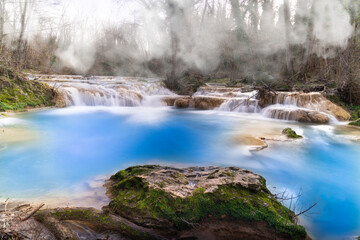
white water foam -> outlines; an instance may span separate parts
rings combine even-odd
[[[26,121],[21,119],[9,117],[3,117],[5,118],[0,118],[0,127],[6,127],[20,125],[26,125],[27,123]]]

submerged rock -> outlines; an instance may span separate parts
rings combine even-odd
[[[248,148],[250,152],[260,151],[268,147],[268,145],[265,138],[251,136],[249,135],[239,135],[234,138],[235,142],[235,143],[239,144]]]
[[[112,176],[107,185],[112,200],[105,210],[113,214],[125,217],[132,222],[143,227],[153,229],[162,237],[176,239],[182,238],[199,239],[237,239],[242,236],[248,239],[273,239],[274,235],[278,239],[305,239],[307,235],[303,227],[296,225],[294,213],[279,203],[266,187],[265,179],[260,176],[249,171],[234,167],[225,168],[215,167],[197,167],[181,169],[157,166],[136,166],[119,172]]]

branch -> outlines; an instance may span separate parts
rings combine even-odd
[[[32,211],[29,215],[22,219],[21,220],[21,221],[25,221],[32,217],[35,213],[41,209],[45,204],[41,204],[39,207]]]
[[[317,203],[314,204],[307,209],[303,211],[298,214],[295,215],[295,217],[299,216],[307,212],[317,205]]]

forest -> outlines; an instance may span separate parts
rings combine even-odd
[[[185,93],[190,92],[204,81],[214,80],[232,85],[239,83],[271,85],[275,89],[290,90],[294,89],[309,90],[326,87],[335,91],[342,101],[351,106],[360,104],[359,65],[359,12],[360,2],[347,0],[335,1],[305,0],[298,1],[292,0],[279,1],[269,0],[190,0],[186,1],[140,0],[119,0],[114,3],[117,9],[127,8],[134,12],[133,17],[121,17],[121,11],[114,19],[101,22],[91,21],[91,16],[84,14],[80,8],[76,9],[77,18],[67,17],[67,1],[2,0],[0,7],[0,59],[2,66],[22,71],[36,71],[42,73],[100,75],[142,76],[146,77],[157,76],[166,78],[167,85],[172,89]]]
[[[0,0],[0,239],[24,240],[89,239],[180,239],[238,239],[255,240],[292,239],[317,240],[360,239],[360,183],[359,179],[360,131],[360,0]]]

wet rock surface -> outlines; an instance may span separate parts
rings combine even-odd
[[[151,171],[136,176],[145,180],[150,188],[161,189],[173,196],[178,197],[185,198],[193,195],[197,188],[203,188],[204,193],[211,193],[218,189],[218,186],[230,184],[239,184],[244,188],[256,191],[260,191],[263,186],[264,188],[264,179],[260,176],[249,171],[234,167],[229,168],[211,167],[195,167],[180,169],[168,167],[162,167],[154,166]]]
[[[330,120],[329,116],[323,113],[317,111],[302,109],[289,109],[275,108],[271,108],[266,110],[267,111],[266,116],[270,117],[270,118],[286,120],[291,120],[305,123],[309,123],[326,124],[330,122]]]
[[[165,238],[182,239],[238,239],[242,237],[249,239],[273,239],[273,235],[280,239],[305,239],[307,236],[304,228],[295,224],[294,214],[279,203],[266,187],[266,180],[258,175],[249,171],[235,167],[224,168],[216,167],[196,167],[180,169],[176,168],[150,165],[152,166],[135,166],[119,172],[111,177],[107,184],[109,195],[112,200],[104,210],[116,215],[124,216],[132,222],[145,228],[154,229],[161,236]]]
[[[200,110],[212,110],[221,106],[226,100],[226,98],[222,98],[210,96],[199,96],[193,97],[179,96],[177,97],[165,97],[161,100],[164,102],[169,106],[174,106],[177,108],[194,108]]]
[[[350,114],[345,110],[341,107],[333,103],[325,97],[319,92],[304,93],[300,92],[278,92],[278,93],[262,90],[264,91],[259,91],[258,98],[259,102],[259,106],[263,108],[276,104],[291,105],[306,109],[315,111],[318,113],[324,112],[332,115],[336,117],[340,121],[346,121],[350,119]],[[306,118],[307,122],[311,122],[312,118]],[[310,112],[305,110],[301,114]]]
[[[237,88],[211,87],[201,87],[192,97],[184,96],[178,96],[164,97],[163,100],[168,106],[174,106],[177,108],[193,108],[201,110],[212,110],[214,109],[222,111],[254,113],[259,113],[269,118],[285,120],[290,120],[308,123],[324,124],[328,123],[332,120],[346,121],[350,119],[350,115],[346,110],[330,101],[320,92],[312,92],[308,93],[300,92],[276,92],[263,89],[256,91],[249,91],[249,89]]]
[[[13,239],[34,239],[36,233],[36,239],[164,239],[293,239],[309,239],[303,227],[296,224],[296,218],[294,213],[282,205],[266,187],[266,182],[264,178],[250,171],[235,167],[222,168],[218,167],[203,167],[177,168],[149,165],[131,167],[115,174],[105,183],[111,202],[102,211],[91,208],[63,208],[39,210],[35,207],[27,205],[12,209],[7,216],[11,216],[12,228],[8,227],[6,234],[11,234],[21,236]]]

